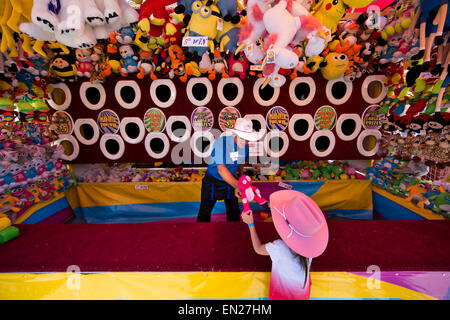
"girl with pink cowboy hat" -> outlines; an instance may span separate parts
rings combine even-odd
[[[248,214],[242,212],[241,216],[244,222],[248,224],[254,250],[261,255],[270,255],[272,265],[269,295],[269,300],[308,300],[310,296],[311,281],[310,276],[310,271],[312,259],[321,255],[327,247],[329,234],[327,225],[324,215],[318,206],[311,198],[300,192],[291,190],[285,190],[272,193],[269,200],[274,225],[281,239],[262,245],[254,227],[252,212]]]

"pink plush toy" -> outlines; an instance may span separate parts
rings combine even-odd
[[[250,64],[248,60],[243,52],[238,53],[240,54],[231,54],[229,59],[228,60],[228,72],[231,77],[235,76],[235,75],[240,77],[241,79],[245,79],[247,75],[247,71],[249,67]]]
[[[264,58],[264,54],[260,47],[255,44],[263,35],[266,30],[263,19],[265,13],[269,8],[268,2],[265,0],[247,0],[247,22],[241,28],[239,36],[239,46],[235,52],[236,54],[243,49],[246,56],[250,62],[255,64]]]
[[[76,48],[75,53],[77,60],[76,64],[77,66],[77,75],[80,77],[91,77],[92,71],[94,66],[93,62],[91,58],[92,52],[92,50],[88,48],[89,49],[77,49]]]
[[[307,56],[314,56],[319,54],[324,48],[326,43],[323,32],[321,36],[318,36],[322,26],[318,20],[311,15],[308,11],[295,1],[291,0],[280,0],[279,2],[264,13],[263,21],[268,35],[265,38],[265,49],[266,56],[263,71],[265,77],[265,81],[262,87],[268,84],[275,88],[283,86],[286,81],[285,77],[279,73],[280,68],[285,69],[291,69],[297,66],[299,62],[299,58],[297,54],[290,45],[295,45],[300,40],[309,39],[305,52]]]
[[[252,181],[250,177],[246,175],[242,175],[238,181],[238,185],[241,191],[242,191],[241,196],[242,201],[244,208],[243,213],[249,213],[251,210],[249,204],[249,203],[254,200],[260,205],[264,205],[267,201],[263,198],[261,197],[260,190],[254,186],[252,186]]]

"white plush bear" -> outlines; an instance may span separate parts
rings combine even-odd
[[[31,14],[33,23],[22,23],[19,27],[22,32],[33,38],[44,41],[57,41],[67,46],[81,49],[93,47],[98,39],[107,39],[110,33],[122,27],[138,21],[139,13],[134,9],[124,0],[36,0],[34,2]]]

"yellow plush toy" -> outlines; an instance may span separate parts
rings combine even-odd
[[[341,53],[332,52],[325,56],[324,62],[320,63],[320,70],[323,77],[327,80],[332,80],[337,79],[344,75],[348,69],[349,65],[349,59],[345,54]]]
[[[374,1],[372,0],[317,0],[312,3],[311,11],[312,15],[316,17],[326,28],[330,29],[332,33],[334,33],[340,20],[344,17],[346,11],[350,8],[362,8],[368,5]]]
[[[192,36],[193,37],[207,37],[207,47],[199,46],[190,46],[188,51],[193,53],[196,52],[200,56],[209,49],[213,53],[215,48],[214,43],[214,39],[216,39],[218,32],[218,20],[220,16],[220,12],[217,6],[214,3],[207,7],[207,1],[195,1],[192,5],[192,14],[187,28],[186,37]]]
[[[23,40],[22,45],[22,49],[29,54],[32,55],[35,53],[31,47],[31,38],[21,33],[19,29],[19,24],[23,22],[31,22],[31,11],[33,4],[33,0],[12,0],[10,1],[12,8],[12,12],[7,22],[8,27],[14,32],[19,33]]]
[[[7,24],[8,21],[11,16],[12,12],[12,6],[10,0],[6,1],[0,1],[0,24],[2,32],[2,38],[0,46],[0,51],[3,53],[7,53],[10,48],[9,56],[14,58],[18,56],[18,54],[13,36],[13,32]]]

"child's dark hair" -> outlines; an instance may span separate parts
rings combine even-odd
[[[309,271],[310,266],[308,262],[308,258],[305,257],[297,253],[291,249],[291,251],[298,259],[300,264],[303,268],[304,271],[305,269],[305,278],[303,284],[303,290],[306,286],[308,281],[309,275]]]

